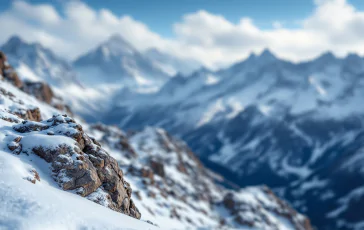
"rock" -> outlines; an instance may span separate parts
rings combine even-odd
[[[12,153],[19,155],[22,150],[22,146],[19,142],[21,141],[22,137],[18,136],[20,137],[15,138],[12,142],[8,143],[8,145],[7,145],[10,151],[14,152]]]
[[[0,50],[0,73],[6,80],[10,82],[14,85],[19,88],[21,88],[23,84],[19,77],[13,68],[8,64],[6,55],[2,52]]]
[[[31,169],[33,170],[30,170],[31,176],[29,176],[23,179],[25,179],[29,181],[34,184],[37,182],[35,181],[40,181],[40,177],[38,173],[35,169]]]
[[[313,229],[308,218],[298,213],[286,203],[278,198],[267,186],[256,188],[250,188],[250,191],[244,191],[250,193],[245,195],[237,192],[230,192],[225,195],[223,199],[222,204],[230,213],[233,217],[235,222],[243,226],[248,226],[254,228],[259,228],[258,224],[264,223],[264,225],[269,226],[273,229],[279,229],[275,222],[271,222],[269,218],[264,210],[268,210],[278,216],[289,221],[295,229],[306,230],[311,230]],[[252,202],[252,200],[256,200],[259,202]],[[245,193],[241,191],[241,193]]]
[[[26,81],[23,83],[22,90],[25,92],[32,95],[38,99],[38,100],[48,103],[46,104],[51,104],[54,94],[52,90],[49,85],[43,82],[34,82]]]
[[[154,180],[154,175],[152,170],[148,168],[144,167],[141,169],[141,177],[145,178],[149,178],[151,181],[152,183]]]
[[[39,108],[32,108],[34,109],[29,109],[23,110],[19,109],[11,112],[13,113],[13,114],[18,116],[18,117],[26,120],[35,121],[42,121],[41,116]]]
[[[48,84],[44,82],[40,82],[22,81],[17,74],[13,67],[8,64],[6,55],[0,51],[0,73],[4,78],[4,79],[8,81],[21,90],[30,95],[32,95],[39,100],[44,102],[48,104],[61,111],[64,111],[71,115],[73,114],[71,110],[68,106],[63,103],[62,99],[56,96],[51,88]],[[28,115],[25,119],[39,121],[38,116],[41,116],[33,113],[38,111],[28,111],[32,114],[25,113]],[[17,113],[17,115],[25,115],[23,114]]]
[[[151,159],[149,163],[151,168],[155,174],[156,174],[162,177],[162,178],[165,177],[164,165],[160,162],[155,159]]]
[[[23,121],[21,124],[15,125],[13,127],[14,130],[21,133],[25,133],[35,131],[40,131],[48,129],[49,127],[48,125],[43,123],[30,121]]]
[[[97,124],[92,126],[93,129],[98,130],[104,133],[104,135],[102,138],[102,142],[106,143],[116,149],[120,150],[126,155],[130,158],[136,158],[137,156],[136,152],[135,151],[129,143],[127,136],[117,127],[108,126],[101,124]],[[111,142],[110,139],[115,140],[117,140],[115,142]]]
[[[31,150],[35,154],[39,156],[51,164],[54,178],[64,190],[74,190],[78,194],[82,196],[86,196],[92,200],[97,201],[101,200],[91,194],[102,191],[108,196],[104,196],[103,203],[114,210],[118,211],[135,218],[140,218],[141,215],[131,198],[132,190],[129,184],[123,179],[123,173],[116,160],[109,155],[105,150],[101,148],[101,145],[91,138],[83,131],[82,126],[78,124],[71,118],[66,115],[57,115],[45,121],[40,122],[28,121],[13,126],[13,129],[21,133],[27,133],[27,138],[35,134],[38,136],[43,135],[48,138],[52,138],[55,140],[60,136],[65,136],[71,138],[75,141],[74,145],[67,144],[51,145],[45,145],[41,143],[35,143]],[[19,140],[21,145],[23,140]],[[52,135],[47,134],[52,133]]]

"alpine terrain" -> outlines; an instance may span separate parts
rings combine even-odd
[[[138,131],[123,131],[120,127],[99,123],[89,124],[76,114],[79,107],[96,102],[88,98],[89,89],[84,79],[71,64],[54,55],[51,51],[38,44],[29,44],[14,36],[1,48],[9,53],[0,52],[0,202],[0,229],[190,229],[287,229],[308,230],[313,229],[308,218],[297,212],[286,202],[282,200],[267,186],[258,186],[239,188],[219,175],[206,168],[186,143],[161,128],[144,127]],[[90,109],[88,113],[96,113],[92,117],[104,117],[108,110],[102,110],[122,102],[125,98],[121,98],[113,104],[99,107],[98,111]],[[123,86],[132,88],[127,91],[131,94],[137,93],[136,100],[140,97],[139,90],[133,91],[137,77],[128,73],[120,77],[134,78],[135,82],[131,86],[128,79]],[[80,92],[66,91],[74,86],[86,89]],[[134,53],[131,57],[140,59],[140,65],[144,67],[144,59]],[[108,66],[107,61],[101,61],[96,64]],[[158,82],[167,75],[161,75],[154,81]],[[77,63],[84,65],[88,57]],[[175,127],[171,123],[171,131]],[[68,105],[70,99],[74,102]],[[130,102],[129,96],[125,101]],[[152,67],[146,64],[148,69]]]
[[[252,54],[246,59],[227,68],[216,71],[201,69],[188,76],[179,75],[167,81],[159,91],[153,94],[144,95],[135,93],[123,94],[123,100],[115,100],[114,106],[103,115],[102,121],[109,124],[116,124],[127,129],[139,129],[147,125],[161,127],[185,140],[205,165],[241,186],[265,184],[271,187],[281,197],[290,201],[295,208],[309,216],[317,229],[362,229],[364,223],[360,211],[364,201],[363,172],[363,121],[364,109],[361,105],[364,89],[364,59],[356,54],[351,54],[344,58],[338,58],[329,52],[307,62],[295,63],[280,59],[267,49],[258,55]]]

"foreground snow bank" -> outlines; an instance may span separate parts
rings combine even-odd
[[[78,195],[61,190],[51,177],[48,167],[48,164],[38,157],[33,155],[28,156],[24,155],[17,156],[4,151],[0,151],[0,229],[144,229],[156,229],[153,225],[146,223],[111,210],[98,204],[92,202]],[[40,181],[34,184],[25,179],[30,176],[33,169],[39,173]],[[1,146],[2,150],[6,146]]]

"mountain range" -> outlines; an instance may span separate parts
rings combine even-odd
[[[363,221],[359,213],[364,200],[363,173],[363,119],[364,109],[360,106],[364,90],[364,59],[353,53],[344,58],[338,58],[328,52],[313,60],[297,63],[280,59],[267,49],[258,55],[252,54],[247,59],[217,71],[212,71],[203,67],[186,62],[186,71],[181,70],[180,59],[167,58],[158,51],[139,52],[119,36],[113,36],[107,41],[71,63],[66,62],[38,44],[27,44],[20,39],[12,38],[1,49],[7,52],[10,64],[15,66],[21,77],[27,76],[30,81],[33,75],[50,83],[77,114],[81,115],[87,122],[100,121],[108,125],[117,125],[123,129],[142,130],[148,126],[161,127],[186,142],[197,155],[204,165],[241,187],[264,184],[268,185],[278,196],[287,200],[298,210],[307,215],[318,229],[361,229]],[[58,67],[69,77],[58,80],[51,70]],[[32,48],[27,48],[20,52],[15,48],[30,46],[43,50],[41,55]],[[34,61],[45,55],[48,62]],[[27,74],[25,70],[30,70],[35,74]],[[67,87],[61,86],[64,79]]]
[[[147,127],[139,131],[125,132],[118,127],[101,124],[88,124],[66,107],[54,103],[58,96],[54,94],[52,86],[45,82],[25,80],[15,70],[4,53],[0,52],[0,199],[0,229],[161,229],[280,229],[313,230],[309,219],[296,211],[288,204],[279,198],[265,185],[232,190],[223,185],[231,184],[220,176],[205,168],[185,142],[172,136],[164,129]]]

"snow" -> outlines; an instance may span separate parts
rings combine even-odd
[[[221,112],[224,112],[226,109],[221,98],[217,100],[214,105],[211,106],[205,113],[202,117],[200,121],[198,122],[197,127],[199,127],[212,121],[213,118]]]
[[[20,63],[19,68],[18,66],[17,71],[22,80],[35,81],[42,81],[28,66],[23,63]]]
[[[309,81],[315,88],[318,93],[322,96],[326,96],[327,94],[327,93],[321,85],[317,82],[315,78],[311,76],[310,78],[309,76]]]
[[[319,180],[318,178],[314,177],[313,179],[309,181],[305,181],[305,182],[301,184],[300,188],[297,192],[301,194],[303,194],[310,190],[320,188],[325,188],[328,184],[329,183],[328,180]]]
[[[212,85],[216,84],[220,81],[218,77],[211,74],[208,74],[205,82],[206,85]]]
[[[68,137],[62,136],[47,136],[39,134],[33,134],[30,136],[26,136],[22,138],[21,143],[24,150],[31,150],[35,146],[38,144],[46,147],[50,149],[54,149],[59,146],[63,144],[65,144],[69,146],[74,146],[76,142],[72,139]]]
[[[2,166],[0,172],[0,201],[1,205],[0,214],[0,229],[76,229],[80,229],[84,228],[91,229],[129,229],[156,229],[154,226],[111,210],[98,204],[91,202],[84,198],[78,195],[61,190],[55,183],[51,177],[49,170],[44,162],[39,162],[36,156],[28,156],[24,155],[16,156],[4,151],[0,151],[0,165]],[[41,181],[33,184],[28,181],[23,179],[27,174],[29,168],[34,168],[40,175]],[[37,166],[33,163],[38,161]]]
[[[282,165],[282,170],[284,173],[293,174],[301,178],[301,179],[306,178],[311,174],[311,172],[310,168],[306,165],[300,167],[291,165],[288,161],[288,157],[285,157],[282,162],[281,167]]]
[[[338,208],[332,211],[326,215],[329,218],[338,218],[340,214],[341,214],[347,210],[350,206],[350,203],[355,201],[363,197],[364,195],[364,186],[363,186],[355,188],[346,195],[342,197],[338,200],[338,202],[340,205]]]

